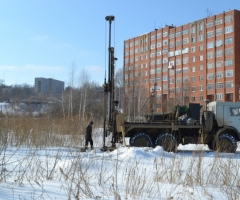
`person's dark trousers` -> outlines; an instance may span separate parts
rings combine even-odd
[[[85,145],[86,149],[88,146],[89,141],[92,149],[93,147],[93,141],[91,137],[90,139],[86,139]]]

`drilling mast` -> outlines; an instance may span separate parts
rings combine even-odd
[[[116,139],[116,112],[115,108],[118,104],[118,101],[114,101],[115,95],[114,75],[115,71],[115,60],[117,60],[118,59],[114,57],[114,47],[111,47],[111,25],[113,20],[114,22],[115,17],[111,15],[112,16],[107,16],[106,15],[105,20],[109,22],[109,36],[108,57],[108,82],[106,82],[106,78],[105,78],[103,86],[104,90],[104,121],[103,140],[103,144],[102,151],[106,151],[107,149],[106,145],[105,144],[105,139],[107,132],[112,132],[112,147],[115,147]]]

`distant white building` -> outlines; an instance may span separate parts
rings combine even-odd
[[[62,81],[57,80],[49,78],[45,78],[39,77],[40,78],[35,78],[35,87],[34,87],[36,92],[40,93],[49,94],[61,94],[64,90],[64,82]]]

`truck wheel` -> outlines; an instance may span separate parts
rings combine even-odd
[[[237,148],[237,144],[236,139],[232,136],[228,134],[221,134],[218,138],[216,142],[216,150],[219,152],[231,153],[235,153]]]
[[[204,111],[203,115],[204,115],[203,127],[204,133],[210,133],[212,131],[213,125],[213,115],[211,111]]]
[[[176,152],[177,150],[177,141],[175,137],[173,135],[169,134],[166,133],[166,134],[159,135],[156,140],[155,143],[156,146],[162,146],[163,150],[169,152]]]
[[[139,147],[152,147],[153,145],[153,144],[152,140],[150,136],[144,133],[139,133],[135,134],[132,138],[131,136],[130,142],[131,147],[132,146]]]

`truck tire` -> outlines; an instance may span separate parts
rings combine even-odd
[[[155,142],[155,146],[162,146],[163,150],[169,152],[176,152],[177,150],[177,141],[175,137],[171,134],[169,134],[165,133],[167,134],[162,134],[158,136]]]
[[[213,127],[213,113],[210,111],[204,111],[203,116],[204,118],[203,123],[203,127],[204,133],[210,133],[212,131]]]
[[[223,133],[225,134],[221,134],[218,138],[216,142],[216,150],[219,152],[231,153],[235,153],[237,148],[237,144],[236,139],[231,135],[227,134]]]
[[[131,137],[130,141],[130,145],[136,147],[153,147],[153,145],[152,138],[148,135],[144,133],[138,133],[136,134],[132,137]]]

